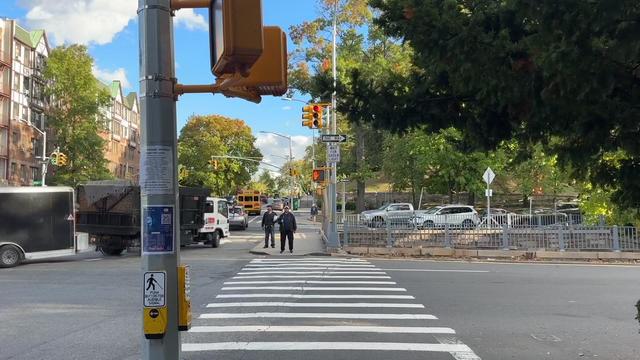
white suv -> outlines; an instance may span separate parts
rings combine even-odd
[[[477,212],[472,206],[464,205],[444,205],[431,208],[424,211],[417,211],[414,220],[414,225],[418,228],[434,228],[439,227],[441,228],[447,225],[458,228],[474,228],[481,222]]]

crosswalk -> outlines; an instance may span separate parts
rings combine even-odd
[[[474,352],[457,338],[455,330],[441,325],[437,317],[429,313],[428,309],[394,281],[386,272],[365,260],[352,258],[310,257],[281,257],[265,259],[254,259],[233,277],[224,283],[218,295],[202,308],[202,313],[198,314],[190,331],[183,336],[183,358],[188,359],[306,359],[393,359],[397,360],[434,359],[481,360]]]

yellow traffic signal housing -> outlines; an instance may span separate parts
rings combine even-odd
[[[246,77],[251,67],[257,62],[263,53],[265,45],[263,31],[262,7],[261,0],[212,0],[209,9],[211,67],[213,74],[219,77],[225,74],[232,74],[239,73]]]
[[[319,129],[323,128],[323,109],[321,105],[317,104],[312,104],[307,106],[303,107],[303,113],[302,118],[303,120],[302,125],[310,128],[311,129]]]
[[[278,27],[268,26],[264,28],[264,34],[265,46],[262,55],[251,69],[248,77],[233,81],[229,88],[230,92],[251,93],[259,96],[263,95],[282,96],[288,91],[288,60],[286,34]]]
[[[58,154],[57,165],[60,166],[64,166],[68,164],[68,160],[66,155],[64,153],[60,153]]]

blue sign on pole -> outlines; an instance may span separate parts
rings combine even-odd
[[[155,254],[166,254],[175,252],[175,244],[174,223],[175,219],[173,206],[146,206],[143,210],[143,225],[142,248],[144,254],[154,255]]]

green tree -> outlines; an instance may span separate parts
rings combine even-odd
[[[53,135],[53,141],[62,153],[66,154],[69,160],[69,165],[55,168],[55,174],[50,182],[54,184],[74,186],[79,183],[94,180],[109,179],[111,176],[107,168],[107,161],[104,157],[104,150],[105,142],[99,135],[104,120],[101,109],[109,106],[111,99],[109,93],[100,86],[92,74],[93,59],[89,55],[85,46],[77,45],[55,47],[50,55],[43,73],[47,83],[45,93],[52,101],[46,112],[47,120],[47,127]]]
[[[205,186],[211,188],[214,194],[221,195],[233,194],[251,181],[251,176],[258,171],[258,162],[234,159],[217,159],[213,166],[211,165],[212,156],[233,156],[253,159],[258,161],[262,160],[262,153],[254,146],[255,139],[249,127],[241,120],[231,119],[216,115],[209,116],[192,116],[180,132],[178,147],[179,153],[179,162],[186,170],[186,174],[182,178],[181,185],[190,186]]]
[[[265,193],[271,195],[275,194],[277,192],[276,185],[275,181],[271,174],[268,170],[263,170],[260,174],[258,180],[258,182],[264,185],[265,189]]]
[[[602,0],[586,1],[564,0],[478,0],[372,0],[371,4],[380,12],[376,22],[391,37],[400,39],[414,49],[413,63],[415,68],[407,77],[390,74],[371,76],[361,72],[353,73],[348,81],[353,91],[342,97],[344,109],[358,103],[371,112],[364,120],[380,127],[397,131],[426,124],[432,131],[453,126],[466,132],[480,147],[496,147],[503,141],[515,138],[525,143],[543,143],[563,163],[571,163],[577,176],[590,178],[595,185],[611,186],[612,199],[625,208],[640,208],[640,189],[637,180],[640,176],[638,137],[640,133],[637,122],[640,117],[640,46],[637,41],[640,36],[640,8],[636,0]],[[608,152],[623,151],[628,156],[614,167],[601,160]],[[560,140],[550,145],[551,137]]]

